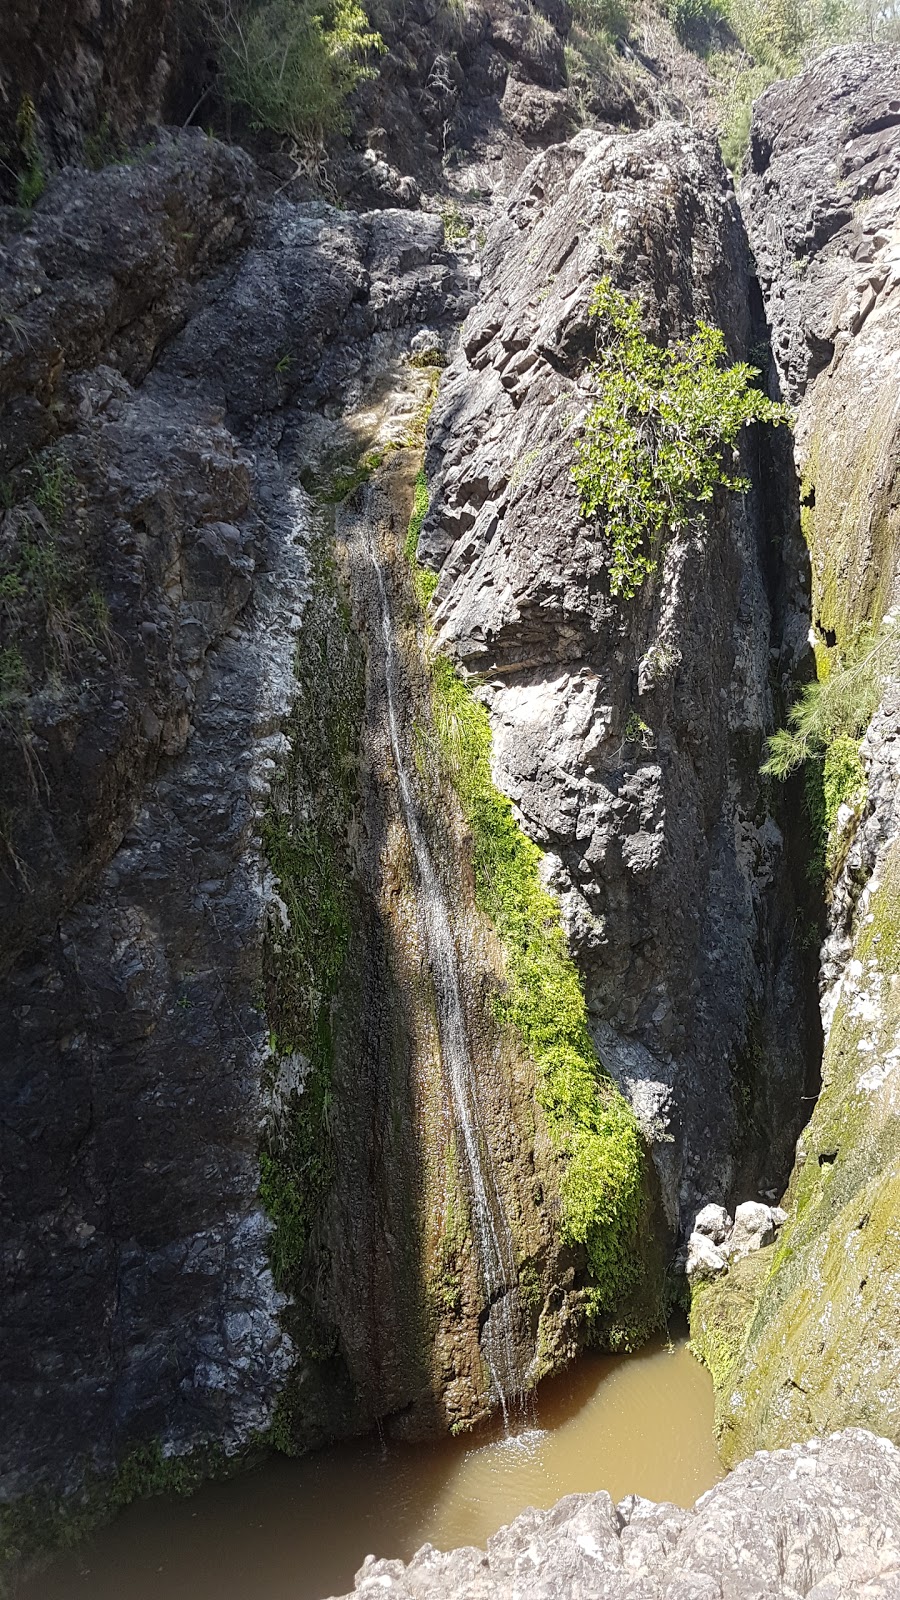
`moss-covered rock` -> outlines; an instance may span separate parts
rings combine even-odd
[[[815,1433],[855,1424],[900,1440],[900,1078],[900,844],[885,859],[881,879],[864,908],[827,1041],[821,1096],[802,1139],[787,1201],[790,1214],[757,1295],[748,1296],[736,1273],[695,1295],[691,1328],[697,1346],[713,1373],[719,1394],[718,1418],[723,1456],[730,1463],[762,1447],[774,1449]]]
[[[690,1292],[690,1329],[692,1350],[710,1371],[718,1393],[727,1390],[729,1376],[743,1349],[749,1324],[761,1285],[770,1266],[771,1254],[770,1250],[760,1250],[745,1256],[721,1277],[696,1283]]]

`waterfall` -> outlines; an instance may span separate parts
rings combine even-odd
[[[385,687],[389,734],[404,818],[418,875],[417,913],[431,962],[441,1052],[450,1093],[454,1125],[470,1201],[475,1244],[488,1311],[481,1344],[506,1424],[511,1406],[521,1397],[523,1385],[516,1353],[513,1308],[518,1289],[512,1233],[504,1209],[480,1115],[476,1079],[460,989],[457,953],[446,899],[423,832],[402,751],[397,716],[399,669],[386,585],[370,526],[366,534],[379,597],[379,620],[385,667]]]

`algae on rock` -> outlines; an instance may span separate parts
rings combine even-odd
[[[777,1449],[801,1437],[843,1426],[864,1426],[894,1438],[900,1437],[900,1112],[893,1075],[900,1059],[900,844],[894,845],[884,865],[880,883],[871,884],[831,1025],[823,1068],[823,1089],[810,1124],[801,1136],[797,1163],[787,1197],[789,1216],[778,1245],[766,1253],[768,1270],[736,1357],[720,1373],[695,1332],[695,1337],[720,1389],[718,1420],[723,1458],[733,1462],[761,1447]],[[718,1299],[716,1315],[721,1337],[730,1272],[724,1284],[700,1292],[698,1318],[709,1293]]]
[[[561,1239],[586,1253],[588,1276],[583,1308],[593,1339],[614,1348],[630,1348],[663,1323],[665,1315],[659,1240],[653,1238],[651,1186],[646,1149],[633,1111],[599,1061],[589,1030],[582,983],[570,954],[558,903],[541,880],[542,853],[518,825],[509,799],[495,787],[491,770],[491,729],[487,713],[446,655],[430,653],[429,675],[438,757],[458,798],[470,833],[476,905],[489,919],[502,945],[505,982],[494,1004],[498,1022],[520,1041],[534,1065],[536,1102],[546,1117],[551,1140],[560,1162]],[[416,545],[428,507],[427,481],[420,471],[405,548],[419,604],[426,610],[436,578],[416,563]]]
[[[751,160],[742,193],[784,391],[800,402],[796,439],[802,525],[809,551],[818,684],[806,689],[781,744],[781,757],[813,755],[816,823],[828,906],[820,979],[825,1036],[821,1093],[801,1137],[785,1202],[789,1218],[740,1306],[732,1274],[696,1292],[692,1318],[695,1343],[715,1374],[721,1450],[726,1461],[856,1423],[900,1440],[900,1108],[896,1074],[900,1059],[900,693],[894,608],[900,598],[900,525],[896,515],[900,432],[895,386],[900,363],[900,285],[889,267],[898,196],[900,133],[879,123],[883,105],[900,91],[900,51],[834,51],[790,83],[772,88],[756,106]],[[801,281],[791,268],[798,254],[808,263]]]

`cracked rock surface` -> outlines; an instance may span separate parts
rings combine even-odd
[[[466,670],[478,674],[493,727],[495,776],[542,849],[584,981],[600,1058],[629,1095],[652,1143],[670,1224],[688,1223],[704,1198],[739,1199],[744,1156],[762,1190],[781,1183],[789,1163],[809,1034],[797,996],[800,970],[791,939],[790,854],[779,822],[764,800],[757,769],[772,716],[768,665],[780,631],[764,553],[771,530],[763,487],[778,470],[758,439],[747,442],[744,464],[753,485],[747,496],[718,499],[704,527],[669,542],[656,577],[629,603],[610,596],[604,528],[582,520],[570,471],[574,435],[589,398],[585,377],[593,336],[586,309],[592,286],[605,272],[641,302],[648,331],[664,340],[684,334],[700,316],[723,328],[734,358],[745,354],[753,340],[746,238],[714,144],[680,124],[660,124],[649,131],[621,137],[586,132],[538,157],[524,174],[487,238],[483,286],[437,400],[426,458],[433,505],[420,538],[419,556],[440,573],[433,614],[440,642]],[[733,1083],[750,1075],[755,1133],[742,1139]]]
[[[900,1451],[884,1439],[858,1429],[746,1460],[689,1511],[631,1496],[616,1506],[606,1493],[567,1496],[549,1511],[528,1510],[488,1540],[486,1550],[466,1548],[443,1554],[426,1545],[409,1564],[369,1557],[357,1575],[353,1594],[367,1600],[567,1600],[815,1600],[894,1600],[900,1592]]]

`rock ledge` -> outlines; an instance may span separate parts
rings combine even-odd
[[[774,1453],[761,1452],[743,1463],[688,1510],[631,1496],[616,1506],[605,1492],[567,1496],[550,1511],[528,1510],[487,1541],[487,1551],[464,1547],[444,1555],[426,1544],[408,1564],[369,1557],[356,1577],[355,1594],[371,1600],[550,1600],[800,1600],[888,1600],[900,1596],[900,1451],[886,1440],[857,1428]]]

